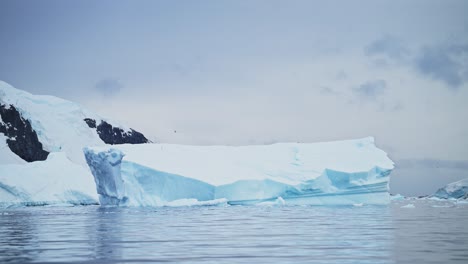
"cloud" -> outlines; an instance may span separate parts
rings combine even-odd
[[[370,100],[374,101],[379,97],[384,94],[387,88],[386,81],[384,80],[372,80],[374,81],[369,81],[364,83],[353,89],[354,94],[365,100]]]
[[[111,96],[116,94],[120,92],[120,90],[124,87],[122,83],[118,80],[113,78],[107,78],[99,81],[98,81],[94,87],[98,92],[105,96]]]
[[[428,78],[442,82],[452,89],[457,89],[468,81],[468,42],[452,41],[422,46],[416,52],[412,52],[408,46],[401,40],[392,36],[386,36],[372,42],[364,48],[364,52],[372,61],[372,65],[380,68],[384,68],[392,66],[404,66],[412,68],[422,76]]]
[[[467,78],[466,73],[468,70],[468,65],[465,60],[468,58],[468,44],[452,44],[450,45],[428,46],[421,48],[420,54],[415,59],[414,66],[418,71],[418,72],[435,80],[438,80],[443,82],[453,89],[457,89],[466,82]]]
[[[466,171],[468,170],[468,160],[451,160],[429,159],[401,159],[399,160],[394,160],[396,168],[392,171],[390,185],[390,189],[392,193],[400,193],[404,195],[426,195],[434,193],[440,188],[451,182],[454,182],[463,179],[467,177]],[[419,188],[414,188],[415,185]]]
[[[399,111],[404,109],[402,102],[393,100],[387,96],[384,96],[388,89],[387,82],[381,79],[368,81],[352,89],[353,94],[357,97],[357,100],[352,99],[349,103],[355,104],[359,104],[369,102],[375,106],[377,111],[382,112],[392,112]]]
[[[468,160],[452,160],[430,159],[400,159],[402,160],[398,160],[397,166],[400,168],[417,168],[421,167],[430,169],[431,168],[433,169],[438,168],[453,169],[468,170]]]
[[[342,80],[346,80],[348,77],[348,76],[344,70],[340,70],[335,76],[335,80],[342,81]]]
[[[402,102],[398,101],[394,101],[386,102],[384,101],[380,103],[379,108],[378,110],[382,111],[393,112],[400,111],[404,109],[404,106]]]
[[[381,55],[397,61],[402,61],[407,59],[411,54],[409,48],[399,39],[395,37],[389,36],[384,37],[376,40],[365,47],[364,51],[366,55],[371,57]]]
[[[327,86],[322,86],[320,90],[320,94],[323,95],[335,95],[335,96],[339,95],[339,93],[333,89]]]

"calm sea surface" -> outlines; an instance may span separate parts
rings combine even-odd
[[[306,207],[220,206],[161,208],[101,208],[97,206],[69,207],[36,207],[0,210],[0,263],[19,262],[133,263],[137,262],[274,263],[468,263],[468,204],[456,204],[448,202],[418,201],[394,201],[390,206],[334,207]],[[400,208],[408,204],[413,204],[415,208]]]

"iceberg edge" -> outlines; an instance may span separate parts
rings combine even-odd
[[[84,148],[84,155],[95,179],[97,192],[102,206],[164,206],[179,200],[190,199],[203,203],[210,201],[222,200],[231,205],[250,205],[273,202],[280,198],[287,205],[336,205],[371,204],[387,204],[391,201],[388,189],[389,176],[393,168],[393,162],[387,157],[386,153],[375,147],[372,137],[359,140],[341,141],[339,145],[344,145],[342,154],[336,154],[336,165],[327,160],[340,150],[336,148],[336,142],[309,144],[285,143],[261,146],[230,147],[224,146],[186,146],[166,144],[150,144],[139,146],[126,145],[107,148]],[[356,162],[355,170],[349,165],[358,155],[367,160]],[[222,165],[222,171],[212,167],[213,160]],[[331,169],[316,159],[326,160],[324,163],[333,164]],[[258,153],[266,153],[264,157]],[[225,169],[227,176],[222,174]]]

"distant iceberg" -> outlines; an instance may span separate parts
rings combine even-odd
[[[222,200],[232,205],[258,204],[279,201],[292,205],[336,205],[371,204],[387,204],[391,201],[388,189],[389,175],[394,165],[385,152],[377,148],[372,137],[362,139],[319,143],[281,143],[269,145],[249,146],[197,146],[166,144],[121,145],[117,146],[88,148],[84,149],[86,160],[94,176],[97,191],[101,205],[136,206],[160,206],[187,200],[205,203]]]
[[[392,194],[391,193],[390,198],[392,201],[396,201],[405,200],[406,198],[406,197],[400,194]]]
[[[431,197],[434,197],[442,199],[468,199],[468,178],[455,182],[451,183],[442,188],[441,188]]]

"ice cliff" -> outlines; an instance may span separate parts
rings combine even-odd
[[[442,188],[441,188],[433,195],[431,196],[434,197],[444,199],[468,199],[468,178],[455,182],[451,183]]]
[[[387,204],[390,200],[388,189],[389,174],[393,168],[393,162],[388,158],[386,153],[376,147],[372,137],[356,140],[305,144],[301,143],[282,143],[270,145],[248,146],[196,146],[165,144],[123,145],[115,147],[103,147],[88,148],[84,150],[86,159],[95,179],[101,205],[147,206],[157,206],[183,199],[194,199],[201,201],[224,199],[230,204],[256,204],[280,199],[288,204],[325,205],[334,205],[364,203],[369,204]]]

